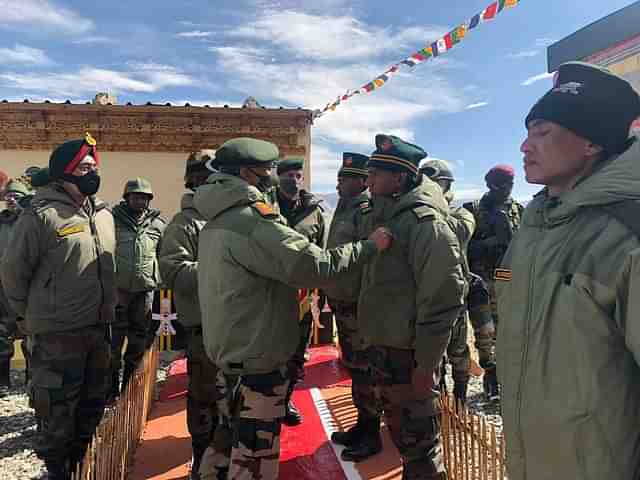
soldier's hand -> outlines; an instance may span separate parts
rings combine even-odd
[[[376,246],[379,252],[385,251],[387,249],[392,245],[393,235],[389,229],[384,227],[378,227],[368,238],[376,243]]]

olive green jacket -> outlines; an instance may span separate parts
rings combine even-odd
[[[174,216],[164,233],[159,259],[159,265],[163,280],[166,286],[174,291],[179,322],[186,327],[195,327],[201,325],[201,313],[198,295],[198,240],[200,233],[206,222],[205,218],[200,214],[194,206],[194,193],[185,193],[182,198],[181,205],[181,211]]]
[[[19,215],[19,213],[8,211],[10,210],[5,210],[0,213],[0,262],[7,248],[14,227]],[[8,303],[1,281],[0,282],[0,305],[2,308],[0,311],[0,322],[7,321],[1,317],[6,317],[11,319],[15,318],[15,314],[12,311]]]
[[[527,207],[521,225],[505,257],[502,268],[495,273],[499,317],[497,354],[498,374],[503,387],[502,404],[510,480],[548,480],[565,479],[596,480],[623,480],[640,478],[640,285],[640,241],[624,224],[602,211],[601,206],[624,200],[640,201],[640,145],[637,141],[622,155],[606,162],[573,189],[556,198],[540,193]]]
[[[359,240],[358,232],[362,222],[362,211],[368,210],[370,207],[369,201],[370,197],[368,190],[353,198],[340,199],[337,206],[332,219],[327,240],[327,248],[333,248],[341,245]],[[360,283],[360,271],[354,271],[351,275],[329,287],[324,288],[323,291],[331,300],[335,300],[347,303],[357,303]]]
[[[113,319],[116,300],[115,289],[115,230],[112,214],[101,200],[90,198],[79,208],[59,184],[53,183],[38,190],[30,207],[26,208],[18,219],[2,262],[2,281],[10,306],[20,317],[24,317],[26,333],[31,334],[66,331],[93,325],[111,323]]]
[[[117,287],[122,290],[133,292],[140,292],[152,290],[158,287],[160,283],[160,275],[157,258],[163,233],[166,227],[166,223],[157,210],[147,210],[140,219],[133,218],[125,202],[121,203],[112,209],[115,222],[117,247],[116,248],[116,257]]]
[[[367,320],[361,323],[364,344],[414,350],[417,363],[428,372],[434,372],[445,351],[453,325],[462,308],[467,285],[462,271],[463,257],[456,237],[448,224],[448,206],[438,185],[425,178],[422,184],[411,191],[396,198],[373,198],[371,211],[363,215],[364,235],[368,235],[376,226],[387,226],[394,235],[394,242],[389,250],[376,255],[372,261],[364,266],[358,304],[358,315]]]
[[[271,372],[285,365],[293,354],[299,341],[297,288],[322,287],[372,257],[376,251],[375,243],[368,240],[326,251],[322,250],[302,235],[279,223],[279,217],[256,188],[237,177],[224,174],[214,174],[195,194],[194,205],[208,221],[199,238],[198,290],[201,302],[204,341],[208,356],[225,372],[247,374]]]

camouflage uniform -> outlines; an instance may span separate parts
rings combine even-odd
[[[58,181],[38,190],[29,208],[25,209],[15,226],[8,248],[13,253],[3,258],[2,280],[9,303],[13,310],[24,319],[25,329],[32,339],[32,379],[36,414],[42,421],[42,441],[38,447],[38,454],[43,457],[51,479],[68,480],[70,467],[81,458],[103,413],[109,380],[110,351],[108,325],[113,321],[115,301],[115,230],[112,216],[104,203],[89,195],[80,207]],[[70,178],[78,163],[89,155],[97,159],[94,140],[88,137],[84,140],[67,142],[56,149],[49,159],[52,179]],[[86,192],[97,190],[96,173],[91,171],[75,178]]]
[[[463,270],[463,259],[457,238],[448,223],[449,207],[439,186],[430,180],[418,176],[418,162],[427,155],[421,148],[390,135],[376,135],[376,149],[369,162],[369,183],[373,195],[378,170],[407,172],[409,179],[414,177],[413,187],[408,192],[389,196],[373,196],[371,212],[363,216],[364,236],[380,224],[390,228],[395,237],[391,248],[363,267],[358,312],[367,319],[361,325],[371,371],[380,403],[392,438],[403,459],[403,479],[446,479],[439,426],[440,400],[438,388],[439,368],[451,334],[451,330],[462,308],[466,287]]]
[[[150,347],[155,336],[151,328],[151,313],[153,301],[154,289],[158,287],[160,279],[157,254],[166,224],[159,211],[148,209],[137,219],[124,200],[112,209],[115,222],[117,246],[116,252],[118,299],[116,310],[116,320],[112,327],[112,397],[118,396],[119,390],[119,380],[122,363],[122,350],[126,337],[127,345],[124,355],[123,388],[143,356],[146,349]],[[125,188],[124,197],[132,193],[143,193],[153,198],[150,184],[144,179],[139,178],[128,181]]]
[[[494,205],[489,196],[485,195],[481,200],[463,204],[465,208],[470,211],[475,217],[477,228],[469,244],[468,251],[469,264],[472,272],[480,276],[485,286],[475,279],[477,295],[473,298],[478,298],[478,308],[471,315],[471,320],[475,331],[476,343],[480,358],[480,363],[483,368],[493,368],[495,364],[495,326],[498,321],[494,285],[494,271],[499,266],[514,233],[519,227],[524,207],[515,201],[511,199],[501,205]],[[493,322],[489,323],[485,309],[482,290],[486,287],[489,292]]]
[[[231,401],[223,402],[219,410],[222,424],[229,423],[230,429],[216,431],[217,448],[207,450],[200,471],[205,475],[205,465],[215,465],[219,471],[224,469],[225,456],[231,438],[229,478],[274,480],[278,473],[280,423],[285,414],[285,400],[289,384],[287,366],[300,340],[297,289],[328,284],[374,256],[376,244],[367,240],[329,251],[323,251],[303,236],[280,223],[280,218],[266,202],[262,192],[238,176],[242,167],[270,167],[279,155],[277,147],[271,143],[253,139],[236,139],[226,142],[216,152],[216,165],[221,171],[210,176],[206,184],[198,188],[193,204],[208,221],[199,238],[198,288],[202,311],[204,342],[207,354],[224,373],[221,389],[226,389]]]
[[[187,367],[189,379],[187,398],[187,426],[192,439],[193,461],[191,479],[198,478],[202,457],[208,446],[212,444],[215,430],[218,424],[217,402],[219,394],[216,387],[217,367],[206,355],[203,340],[201,312],[197,291],[198,241],[200,233],[206,221],[193,205],[194,194],[190,192],[183,195],[181,203],[181,211],[175,215],[165,230],[159,257],[159,265],[165,285],[173,290],[179,320],[189,335],[187,351]],[[187,161],[185,178],[187,185],[194,189],[196,185],[189,182],[196,173],[204,174],[209,171],[204,164],[215,156],[210,150],[204,150],[190,155]],[[204,477],[212,471],[210,467]]]

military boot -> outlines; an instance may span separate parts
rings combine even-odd
[[[346,447],[351,447],[360,441],[362,436],[364,432],[364,427],[362,417],[359,413],[358,419],[355,425],[345,431],[337,432],[332,433],[331,437],[331,441],[336,444],[345,446]]]
[[[189,480],[200,480],[201,476],[199,472],[202,461],[203,455],[206,448],[202,448],[201,446],[192,445],[192,450],[193,454],[191,463],[191,467],[190,471]]]
[[[290,427],[300,425],[303,420],[302,416],[295,406],[293,402],[291,397],[293,392],[294,386],[290,386],[287,392],[287,395],[285,399],[286,403],[285,417],[283,419],[283,424],[284,424]]]
[[[496,368],[497,367],[493,366],[484,370],[485,372],[483,380],[484,391],[487,398],[490,402],[495,402],[500,400],[500,387],[497,378],[496,372]]]
[[[381,452],[382,450],[382,440],[380,430],[380,417],[373,417],[364,421],[360,437],[358,442],[351,445],[344,450],[341,454],[342,461],[360,462]]]
[[[10,370],[10,359],[2,360],[0,363],[0,398],[8,394],[11,387]]]

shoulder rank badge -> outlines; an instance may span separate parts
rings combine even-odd
[[[57,230],[57,236],[61,238],[74,234],[84,232],[85,230],[85,225],[81,224],[77,224],[79,225],[74,225],[70,226],[60,229]]]
[[[258,211],[263,217],[272,217],[277,215],[273,208],[268,204],[264,202],[257,202],[252,205],[254,209]]]
[[[507,269],[495,269],[494,274],[494,280],[499,281],[511,281],[512,279],[512,271]]]

